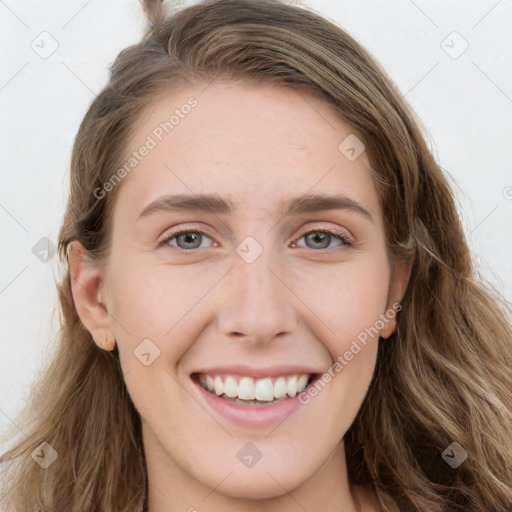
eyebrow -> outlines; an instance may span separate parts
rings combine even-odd
[[[202,211],[217,214],[231,214],[234,210],[232,202],[218,195],[210,194],[190,195],[184,194],[166,195],[155,200],[145,207],[138,216],[137,221],[143,218],[159,212],[172,211]],[[305,213],[335,209],[352,211],[372,222],[375,222],[369,211],[356,201],[342,194],[309,194],[289,199],[284,202],[283,217]]]

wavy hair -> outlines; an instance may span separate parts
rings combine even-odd
[[[100,264],[108,259],[113,209],[122,182],[100,201],[93,192],[109,181],[124,160],[137,122],[156,100],[173,91],[220,78],[239,83],[287,87],[318,95],[362,136],[369,156],[379,199],[383,209],[389,254],[413,262],[411,277],[403,300],[396,333],[380,345],[374,377],[364,401],[344,439],[350,481],[375,491],[384,512],[446,511],[505,512],[512,508],[512,334],[510,305],[474,269],[451,186],[430,151],[420,125],[400,93],[373,57],[340,27],[312,10],[277,0],[216,0],[197,3],[166,16],[157,27],[147,29],[139,43],[121,50],[110,70],[109,82],[92,103],[80,125],[72,150],[69,198],[58,241],[59,257],[65,270],[58,284],[61,329],[51,362],[34,384],[33,392],[17,421],[27,435],[1,456],[2,510],[9,512],[139,512],[147,507],[147,482],[139,416],[125,387],[117,349],[111,352],[100,350],[80,321],[74,305],[67,262],[67,246],[74,240],[82,241],[91,259]],[[45,471],[29,456],[45,441],[59,456]],[[440,455],[454,441],[468,453],[467,459],[455,470]]]

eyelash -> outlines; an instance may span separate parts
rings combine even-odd
[[[314,233],[322,233],[327,234],[339,239],[345,247],[350,248],[354,246],[354,242],[345,235],[341,233],[331,230],[325,228],[323,229],[317,229],[308,231],[302,234],[297,240],[298,240],[309,234]],[[182,229],[171,232],[163,240],[158,243],[158,247],[161,247],[168,243],[169,241],[178,236],[184,234],[190,234],[190,233],[203,235],[209,238],[213,238],[206,233],[200,230],[186,229]],[[185,252],[191,252],[199,249],[182,249],[177,247],[178,250]],[[329,249],[319,249],[316,251],[324,251]]]

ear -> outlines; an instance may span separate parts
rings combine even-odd
[[[400,303],[407,287],[410,277],[413,263],[412,259],[407,261],[395,259],[393,261],[387,300],[386,312],[395,310],[395,314],[391,315],[385,315],[385,323],[380,335],[383,338],[389,338],[394,332],[396,328],[396,305]]]
[[[113,350],[115,343],[114,335],[109,326],[107,309],[101,301],[102,276],[100,270],[87,255],[87,251],[80,242],[76,240],[70,243],[68,250],[68,261],[73,299],[78,314],[84,326],[91,334],[96,344],[104,350]]]

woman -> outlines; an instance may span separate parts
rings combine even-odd
[[[3,455],[4,511],[255,511],[330,510],[359,511],[507,511],[512,501],[510,313],[504,300],[477,281],[451,190],[402,97],[368,53],[336,25],[305,9],[269,0],[219,0],[190,6],[148,30],[142,42],[122,51],[112,66],[110,83],[91,104],[73,145],[70,196],[59,239],[60,256],[69,269],[58,289],[62,314],[61,342],[52,365],[36,387],[25,417],[27,438]]]

